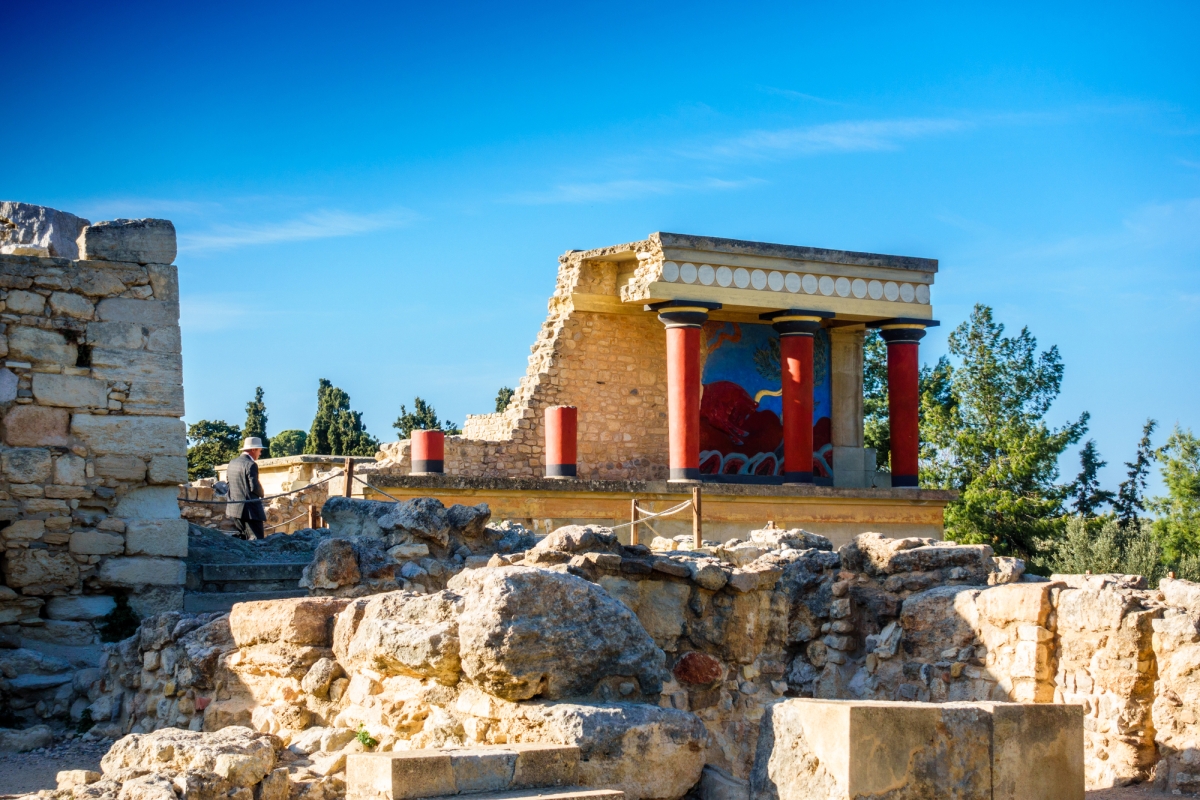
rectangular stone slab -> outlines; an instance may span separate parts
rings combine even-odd
[[[385,753],[351,754],[347,761],[347,800],[405,800],[462,794],[469,794],[474,798],[486,793],[532,791],[573,783],[579,759],[579,747],[548,744],[517,744],[505,746],[487,746],[449,750],[428,749]]]
[[[992,774],[993,800],[1084,800],[1085,795],[1083,707],[1079,705],[999,703],[980,703],[992,716],[993,744]]]

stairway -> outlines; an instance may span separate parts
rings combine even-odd
[[[447,798],[457,795],[470,795],[470,800],[624,800],[624,792],[574,786],[580,755],[579,747],[545,744],[515,744],[448,750],[427,749],[395,752],[349,754],[346,767],[346,800],[416,800],[420,798]]]
[[[189,588],[184,597],[184,612],[201,613],[229,611],[235,603],[306,596],[308,591],[298,586],[303,570],[309,562],[211,563],[200,564],[189,577]]]

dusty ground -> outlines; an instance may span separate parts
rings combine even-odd
[[[59,770],[88,769],[98,771],[101,759],[113,742],[106,740],[88,742],[78,739],[56,743],[53,747],[25,753],[0,753],[0,797],[56,788],[55,776]]]
[[[54,789],[56,785],[55,777],[58,771],[72,769],[88,769],[99,771],[101,759],[111,745],[110,741],[104,740],[89,742],[77,739],[57,744],[52,748],[20,754],[0,753],[0,799],[43,789]],[[1086,793],[1087,800],[1154,800],[1173,796],[1168,793],[1154,791],[1152,787],[1144,786],[1129,787],[1094,791]]]

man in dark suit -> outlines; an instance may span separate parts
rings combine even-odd
[[[259,477],[256,461],[264,450],[260,437],[247,437],[244,441],[241,455],[230,462],[227,471],[230,501],[226,509],[226,516],[233,518],[240,535],[247,540],[263,539],[266,516],[261,499],[264,493]]]

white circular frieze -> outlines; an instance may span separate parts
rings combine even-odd
[[[930,291],[927,285],[921,284],[916,286],[915,294],[917,302],[923,304],[929,304],[930,300]]]
[[[822,295],[829,296],[833,296],[835,289],[835,283],[832,277],[828,276],[821,276],[819,280],[819,288]]]
[[[867,283],[863,279],[859,278],[852,281],[852,293],[855,298],[862,299],[866,297],[867,293]]]
[[[818,289],[818,281],[815,275],[807,274],[803,276],[802,284],[804,291],[808,294],[815,294]]]
[[[705,264],[700,266],[698,270],[698,278],[701,284],[706,285],[712,285],[715,278],[715,269],[710,265]]]
[[[869,297],[872,299],[877,300],[881,299],[883,295],[883,284],[877,280],[871,280],[868,284],[867,288]]]
[[[899,287],[895,282],[889,281],[884,286],[884,296],[889,301],[896,301],[899,296]]]
[[[662,277],[664,281],[671,282],[677,281],[679,276],[679,268],[678,264],[672,261],[664,261],[662,269]]]
[[[773,271],[767,275],[767,284],[770,289],[777,292],[782,291],[784,284],[784,278],[781,272]]]
[[[913,302],[915,295],[914,288],[910,283],[905,283],[900,286],[900,297],[903,302],[909,303]]]
[[[719,266],[716,271],[716,280],[719,286],[723,287],[727,287],[731,285],[733,281],[733,272],[728,266]]]
[[[787,290],[792,293],[796,293],[800,291],[801,287],[801,277],[796,273],[788,273],[784,279],[784,283]]]
[[[760,290],[766,288],[767,282],[767,274],[762,270],[755,269],[751,274],[751,284],[755,290]]]
[[[851,284],[848,278],[840,277],[835,280],[835,290],[839,297],[848,297],[851,292]]]
[[[745,288],[749,286],[750,282],[750,272],[743,268],[739,268],[734,271],[734,283],[737,288]]]
[[[679,273],[680,279],[684,282],[690,284],[695,283],[697,278],[697,267],[693,264],[689,263],[685,263],[680,266]]]

